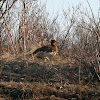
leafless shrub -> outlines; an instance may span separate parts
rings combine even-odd
[[[45,10],[45,5],[44,5],[40,7],[39,8],[38,3],[34,3],[34,1],[25,1],[21,0],[16,3],[20,3],[21,7],[20,10],[17,6],[19,5],[15,4],[14,5],[16,6],[14,6],[9,9],[10,11],[7,13],[5,10],[6,14],[5,16],[3,13],[3,11],[1,16],[3,16],[1,22],[1,30],[0,34],[1,34],[0,42],[1,46],[0,44],[2,50],[0,51],[5,52],[3,51],[9,52],[13,54],[19,54],[19,53],[28,51],[33,48],[32,47],[33,43],[36,47],[37,42],[40,45],[45,44],[46,40],[47,42],[57,34],[56,30],[58,30],[59,26],[57,24],[56,20],[57,18],[51,21],[48,18],[48,14]],[[18,8],[17,12],[16,9],[16,8]],[[53,34],[54,33],[56,34]]]
[[[88,64],[90,66],[94,66],[95,69],[98,74],[100,70],[100,49],[99,51],[100,45],[100,25],[99,27],[100,22],[99,17],[97,17],[98,19],[95,18],[90,5],[88,1],[87,2],[91,12],[91,15],[86,12],[81,10],[81,5],[79,5],[75,8],[72,8],[72,12],[70,9],[68,12],[64,11],[64,19],[62,27],[58,21],[57,23],[58,17],[57,15],[53,20],[49,19],[49,15],[46,11],[45,4],[41,6],[39,6],[37,2],[29,0],[21,0],[17,1],[17,0],[11,2],[7,2],[6,0],[0,5],[1,6],[0,21],[0,53],[8,52],[14,55],[17,55],[23,52],[24,56],[26,52],[30,52],[36,48],[44,44],[47,44],[51,39],[55,38],[58,40],[59,44],[58,43],[59,49],[59,55],[63,58],[70,57],[68,58],[73,58],[78,61],[78,66],[81,66],[84,62]],[[21,7],[19,8],[18,8],[16,3],[17,3],[19,2]],[[6,4],[7,5],[5,7],[4,4]]]

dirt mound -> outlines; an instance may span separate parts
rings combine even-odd
[[[76,85],[79,81],[79,67],[74,65],[75,66],[70,66],[69,64],[53,65],[41,64],[23,61],[17,62],[19,61],[16,61],[12,62],[1,62],[0,64],[1,72],[0,79],[4,81],[16,81],[14,82],[27,81],[31,82],[33,81],[37,82],[48,81],[61,81],[61,78],[63,82],[66,82],[72,84],[70,83],[75,83]],[[90,66],[83,65],[81,68],[80,75],[81,80],[85,83],[88,83],[92,78],[92,80],[96,80],[94,76],[94,79],[93,78],[93,77],[90,72]]]

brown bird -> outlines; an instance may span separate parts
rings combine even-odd
[[[37,54],[37,57],[43,59],[47,59],[50,60],[48,59],[52,57],[58,53],[58,48],[56,44],[56,41],[55,40],[51,40],[51,45],[43,46],[40,48],[39,48],[32,53],[33,55]]]

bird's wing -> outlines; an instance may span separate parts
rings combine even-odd
[[[52,52],[52,50],[50,46],[44,46],[40,48],[39,48],[33,52],[33,55],[39,52]]]

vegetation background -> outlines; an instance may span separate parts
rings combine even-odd
[[[99,95],[100,93],[100,86],[98,86],[100,79],[100,8],[97,16],[95,17],[92,10],[91,6],[87,0],[88,5],[91,13],[88,13],[86,9],[85,11],[81,10],[81,5],[79,5],[74,8],[68,9],[68,11],[63,11],[63,21],[64,19],[62,26],[58,19],[58,15],[51,20],[48,13],[46,10],[46,4],[40,6],[36,0],[0,0],[0,92],[1,98],[10,100],[14,99],[30,99],[35,100],[33,99],[40,100],[61,100],[65,99],[71,100],[71,97],[81,100],[88,99],[95,98],[91,100],[100,99]],[[27,56],[40,46],[49,44],[51,39],[55,39],[58,43],[59,51],[57,56],[53,60],[45,62],[29,56]],[[72,79],[72,74],[69,73],[74,73],[76,76],[75,80]],[[21,6],[19,8],[18,2]],[[21,92],[15,92],[19,90]],[[23,75],[25,77],[20,77]],[[60,78],[56,80],[59,76]],[[35,73],[34,75],[31,73]],[[14,92],[10,92],[13,90]],[[17,96],[14,95],[17,94]]]

